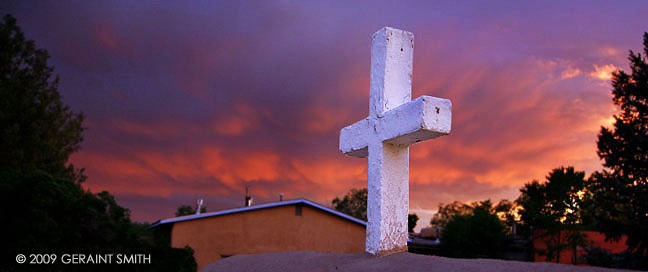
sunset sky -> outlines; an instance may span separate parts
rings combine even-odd
[[[609,125],[616,110],[611,101],[610,72],[618,68],[628,70],[627,50],[640,51],[643,32],[648,30],[648,2],[644,1],[516,1],[422,1],[418,2],[282,1],[2,1],[0,12],[14,15],[27,38],[48,51],[61,81],[59,89],[67,106],[86,115],[83,148],[70,159],[76,166],[85,168],[88,179],[83,185],[95,193],[105,189],[115,195],[119,204],[130,209],[133,220],[150,222],[175,215],[176,207],[203,199],[209,211],[243,206],[245,184],[249,184],[255,203],[277,201],[281,192],[288,198],[306,198],[324,204],[354,188],[366,187],[367,160],[344,156],[338,150],[338,130],[368,115],[371,34],[386,25],[407,30],[415,34],[413,96],[428,95],[451,99],[453,106],[452,134],[411,146],[410,153],[410,211],[418,213],[424,226],[440,202],[515,199],[523,183],[544,177],[552,168],[570,165],[589,174],[602,166],[596,154],[596,137],[601,125]]]

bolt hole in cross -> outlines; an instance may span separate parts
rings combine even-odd
[[[413,33],[389,27],[385,27],[374,34],[372,39],[370,92],[370,110],[367,118],[342,129],[340,133],[339,149],[345,154],[356,157],[368,157],[368,192],[366,252],[376,255],[384,255],[407,250],[407,219],[409,203],[409,145],[422,141],[449,134],[451,127],[451,100],[426,96],[422,96],[412,101],[411,96],[413,53]]]

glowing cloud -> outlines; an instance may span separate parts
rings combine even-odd
[[[594,71],[590,73],[590,77],[596,79],[605,81],[609,81],[611,78],[614,71],[618,70],[618,68],[612,64],[609,64],[601,66],[594,64]]]

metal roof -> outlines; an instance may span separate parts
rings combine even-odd
[[[238,208],[200,214],[176,217],[160,220],[154,223],[146,229],[148,229],[156,227],[160,225],[172,223],[192,220],[217,216],[262,209],[297,204],[305,204],[323,211],[343,218],[362,225],[366,227],[366,222],[340,212],[331,209],[311,201],[304,199],[296,199],[263,204],[247,207]]]

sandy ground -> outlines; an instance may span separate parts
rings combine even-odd
[[[298,252],[288,252],[246,255],[239,255],[220,260],[205,267],[201,272],[229,271],[499,271],[623,271],[611,269],[544,263],[537,263],[484,259],[457,259],[433,256],[420,255],[409,253],[399,253],[381,257],[373,257],[368,254],[346,254],[300,251]]]

